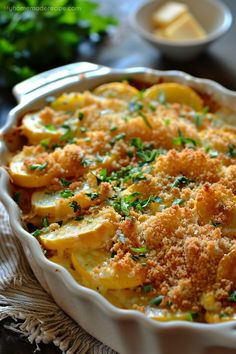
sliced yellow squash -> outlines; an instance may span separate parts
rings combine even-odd
[[[115,232],[116,228],[117,215],[110,207],[101,211],[97,216],[91,215],[87,216],[82,220],[78,221],[74,219],[66,223],[66,224],[55,230],[46,232],[39,236],[41,242],[46,249],[50,249],[54,250],[59,249],[76,248],[95,249],[101,247],[103,247],[108,240],[111,239]]]
[[[171,103],[178,103],[187,105],[191,107],[197,111],[201,111],[203,107],[203,100],[194,90],[187,86],[181,84],[175,83],[161,83],[163,84],[158,84],[151,87],[144,92],[144,98],[147,98],[151,100],[159,100],[162,95],[163,95],[165,101]]]
[[[79,250],[72,253],[71,260],[73,265],[75,269],[80,275],[84,280],[85,284],[93,288],[98,286],[103,288],[110,289],[118,289],[133,288],[142,284],[144,279],[144,275],[143,271],[136,267],[131,268],[128,272],[126,267],[116,267],[114,260],[110,258],[110,256],[103,252],[94,254],[95,253],[82,252]]]
[[[46,139],[50,139],[50,142],[54,142],[58,140],[64,134],[69,130],[61,126],[57,126],[53,124],[45,124],[40,117],[39,113],[35,113],[33,114],[28,114],[23,118],[21,127],[24,135],[26,136],[31,144],[38,144],[41,140]],[[70,118],[62,123],[67,126],[74,131],[78,129],[79,121],[77,118]]]
[[[51,104],[51,106],[54,110],[59,111],[74,111],[77,109],[87,106],[96,102],[97,102],[97,98],[90,93],[89,92],[77,93],[73,92],[75,93],[71,93],[67,94],[65,93],[60,96],[54,101]]]
[[[38,173],[38,174],[33,171],[26,169],[24,165],[24,161],[27,159],[31,159],[29,155],[23,151],[13,157],[12,161],[10,162],[9,169],[9,173],[14,183],[19,186],[29,188],[37,188],[45,186],[51,183],[52,178],[55,176],[56,172],[55,170],[43,171],[43,170]],[[31,157],[34,158],[33,154]]]
[[[99,86],[94,90],[94,94],[100,96],[108,98],[115,98],[120,99],[126,101],[128,101],[134,97],[138,95],[139,92],[135,87],[131,86],[126,82],[111,82],[113,83],[104,84]]]
[[[68,218],[74,216],[74,211],[71,205],[72,202],[76,202],[81,210],[87,209],[93,204],[94,204],[90,197],[86,195],[86,191],[80,189],[76,189],[73,193],[74,195],[68,198],[63,198],[61,194],[62,191],[51,192],[46,190],[37,191],[32,194],[31,202],[32,206],[32,210],[37,214],[43,216],[51,215],[49,217],[56,220],[60,220],[66,217]],[[90,190],[87,190],[88,194]]]

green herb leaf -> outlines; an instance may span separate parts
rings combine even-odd
[[[46,139],[43,139],[40,141],[40,145],[46,150],[50,149],[49,148],[49,146],[51,139],[49,138],[44,138]]]
[[[175,138],[172,140],[173,144],[178,145],[180,145],[184,147],[187,145],[189,145],[195,147],[197,146],[197,142],[193,139],[191,138],[185,137],[181,131],[182,130],[178,130],[178,135],[180,135],[176,138]]]
[[[137,112],[143,109],[143,103],[136,101],[131,101],[130,103],[129,101],[128,107],[128,111],[131,113]]]
[[[125,133],[121,133],[117,135],[111,140],[111,143],[112,145],[116,143],[116,142],[125,138],[126,136],[126,134]]]
[[[100,194],[98,193],[93,192],[95,193],[86,193],[87,196],[92,200],[94,200],[100,197]]]
[[[179,205],[180,206],[184,204],[185,200],[180,198],[177,198],[173,201],[172,205]]]
[[[71,182],[64,178],[60,178],[60,183],[63,187],[67,187],[68,186],[72,183]]]
[[[78,115],[79,120],[82,121],[84,117],[84,113],[83,112],[79,112]]]
[[[78,215],[75,219],[76,221],[80,221],[84,219],[84,216],[80,215],[79,217]]]
[[[211,222],[214,227],[220,227],[222,224],[221,223],[216,221],[213,221]]]
[[[130,250],[135,253],[143,253],[144,254],[148,252],[147,248],[145,247],[137,247],[139,248],[134,247],[130,247]]]
[[[229,297],[227,299],[228,301],[236,303],[236,291],[232,291],[229,295]]]
[[[149,285],[144,285],[143,288],[143,292],[146,294],[152,291],[153,289],[153,285],[151,284],[147,284]]]
[[[147,117],[143,112],[139,112],[139,114],[142,118],[144,122],[149,129],[152,129],[152,126]]]
[[[45,128],[50,131],[55,131],[56,129],[57,128],[53,125],[51,124],[47,124],[43,126],[45,127]]]
[[[33,164],[28,166],[28,169],[33,170],[43,170],[47,167],[48,163],[46,162],[42,164]]]
[[[184,176],[178,176],[175,180],[172,185],[172,188],[180,188],[184,187],[190,183],[194,182],[195,181],[191,180]]]
[[[150,301],[150,305],[153,305],[158,306],[162,303],[163,299],[163,297],[164,296],[160,295],[156,297]]]
[[[72,208],[74,212],[77,212],[81,210],[81,208],[79,204],[78,205],[77,201],[73,201],[69,203],[70,207]]]
[[[42,230],[36,229],[32,234],[33,236],[37,238],[38,236],[42,234]]]
[[[231,158],[235,158],[236,156],[236,152],[235,145],[230,144],[228,149],[229,149],[227,153],[226,154],[227,157]]]
[[[15,193],[13,198],[16,203],[19,204],[22,197],[22,192],[18,191],[16,192]]]
[[[70,189],[66,189],[66,190],[60,192],[60,196],[64,198],[69,198],[73,196],[74,196],[74,194]]]
[[[49,224],[48,217],[46,216],[42,218],[42,227],[46,228],[47,226],[48,228]]]
[[[88,130],[87,129],[86,127],[82,127],[81,125],[80,130],[83,134],[84,133]]]

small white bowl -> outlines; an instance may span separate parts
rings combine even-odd
[[[155,47],[159,49],[163,54],[172,59],[183,60],[189,60],[198,55],[213,42],[218,39],[228,31],[231,26],[233,18],[231,13],[227,6],[218,0],[181,0],[180,2],[188,5],[190,11],[202,26],[207,33],[206,37],[202,39],[182,42],[171,41],[159,38],[152,33],[153,29],[152,18],[153,13],[166,1],[162,0],[155,0],[153,1],[149,1],[143,4],[131,15],[130,20],[132,26],[137,33]]]

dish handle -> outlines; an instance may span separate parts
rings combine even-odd
[[[96,71],[105,67],[99,65],[87,62],[77,62],[46,71],[32,77],[18,84],[13,87],[13,93],[18,102],[24,101],[30,96],[36,93],[39,89],[39,91],[43,90],[47,86],[51,84],[58,84],[62,80],[68,79],[88,72]]]

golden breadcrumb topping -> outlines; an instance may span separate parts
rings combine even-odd
[[[140,90],[124,81],[101,85],[92,92],[63,94],[41,110],[25,115],[16,131],[18,136],[23,139],[19,151],[14,153],[7,167],[15,189],[14,198],[20,206],[29,231],[38,239],[47,256],[53,261],[64,265],[80,283],[101,293],[116,306],[136,309],[157,320],[181,320],[211,322],[227,321],[236,318],[236,187],[236,129],[224,123],[221,112],[216,110],[217,104],[207,108],[203,97],[189,87],[173,83],[162,83]]]

